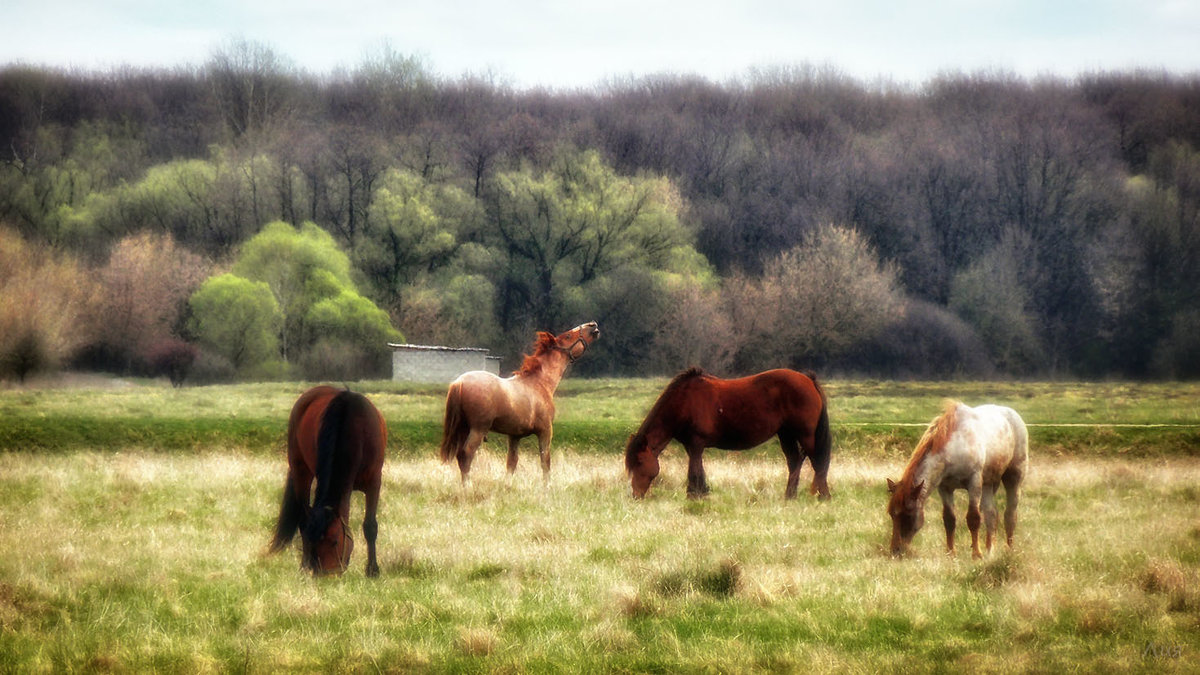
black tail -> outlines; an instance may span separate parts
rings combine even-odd
[[[828,413],[828,404],[826,395],[823,389],[814,377],[810,376],[821,397],[822,406],[815,432],[815,446],[813,451],[810,455],[810,461],[813,467],[815,475],[812,488],[823,499],[829,499],[827,477],[831,460],[832,446],[832,437]]]
[[[269,551],[273,553],[283,550],[290,544],[298,530],[304,515],[304,505],[295,494],[292,477],[289,475],[286,481],[278,519],[273,538]]]
[[[827,406],[823,406],[820,415],[815,433],[815,451],[811,458],[815,473],[826,475],[831,460],[832,438],[828,414]]]

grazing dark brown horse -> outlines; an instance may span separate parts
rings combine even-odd
[[[887,480],[890,495],[888,511],[893,523],[891,549],[893,556],[904,553],[924,522],[925,501],[934,489],[938,490],[942,502],[948,554],[954,555],[956,518],[953,502],[953,491],[964,488],[968,493],[967,523],[972,539],[973,558],[981,558],[978,535],[981,520],[986,521],[986,548],[990,553],[997,522],[995,498],[999,484],[1004,483],[1006,496],[1005,524],[1007,545],[1011,548],[1015,529],[1020,485],[1025,474],[1028,458],[1028,434],[1025,424],[1015,411],[1004,406],[984,405],[972,408],[955,401],[947,401],[942,414],[933,420],[920,440],[899,483]]]
[[[689,498],[701,497],[709,492],[702,461],[703,450],[709,447],[731,450],[749,449],[777,435],[787,461],[788,477],[785,498],[792,499],[796,494],[803,459],[807,456],[816,472],[810,490],[823,501],[830,498],[827,477],[832,446],[825,392],[811,376],[787,369],[777,369],[738,379],[720,379],[693,368],[676,376],[664,390],[635,434],[630,437],[626,449],[626,464],[635,498],[643,498],[659,471],[658,457],[673,438],[685,447],[689,460],[687,493]]]
[[[341,574],[348,566],[353,545],[347,522],[352,489],[365,493],[365,512],[362,529],[368,547],[367,576],[378,577],[379,569],[376,558],[377,513],[387,433],[385,420],[373,404],[361,394],[328,386],[317,386],[303,393],[294,405],[289,418],[287,438],[289,468],[276,529],[270,550],[276,552],[286,547],[299,529],[302,539],[302,565],[316,574]],[[316,485],[310,508],[309,497],[314,478]]]
[[[551,462],[550,449],[555,411],[554,393],[568,365],[578,359],[601,334],[594,321],[576,327],[556,337],[547,331],[537,333],[532,354],[526,356],[520,369],[511,376],[503,379],[487,371],[471,371],[460,376],[450,384],[446,401],[443,438],[439,452],[444,463],[457,459],[462,481],[466,482],[475,454],[490,430],[509,436],[507,467],[510,474],[515,471],[518,461],[518,444],[527,435],[537,435],[543,476],[548,478]]]

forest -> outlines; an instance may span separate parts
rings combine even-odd
[[[830,67],[800,65],[758,69],[725,83],[679,73],[620,79],[578,90],[515,89],[486,76],[439,77],[417,58],[384,46],[352,68],[320,76],[303,71],[269,45],[233,39],[196,67],[79,72],[18,63],[0,67],[0,380],[61,368],[171,377],[176,382],[296,378],[347,379],[387,376],[390,342],[488,347],[512,370],[537,330],[561,331],[584,321],[597,320],[605,336],[574,368],[581,375],[663,375],[695,364],[724,375],[787,365],[829,374],[880,377],[1194,378],[1200,374],[1200,74],[1100,72],[1071,79],[1024,79],[1001,72],[947,73],[917,86],[859,82]]]

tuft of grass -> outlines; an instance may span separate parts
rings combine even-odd
[[[1169,559],[1155,559],[1148,562],[1141,578],[1141,588],[1150,595],[1166,597],[1169,611],[1195,613],[1200,612],[1200,576],[1196,569],[1188,569],[1177,560]]]
[[[492,629],[484,627],[461,627],[456,638],[456,646],[467,656],[479,657],[491,655],[496,650],[500,640]]]
[[[978,564],[974,565],[967,570],[964,576],[966,582],[972,586],[989,590],[1001,588],[1023,580],[1023,564],[1021,554],[1008,549],[1003,549],[998,553],[994,554]]]

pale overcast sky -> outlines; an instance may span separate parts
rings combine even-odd
[[[653,0],[610,0],[586,3],[563,0],[43,0],[0,0],[0,64],[20,63],[102,70],[124,65],[158,67],[202,65],[215,50],[235,37],[265,44],[311,73],[329,73],[339,68],[352,69],[386,42],[397,52],[420,57],[437,75],[453,78],[468,73],[490,73],[516,87],[586,88],[612,78],[662,73],[698,74],[718,82],[747,73],[751,68],[804,64],[829,66],[860,80],[918,84],[941,72],[999,70],[1031,78],[1046,75],[1065,77],[1098,70],[1161,69],[1180,74],[1200,74],[1200,0],[761,0],[669,2]]]

